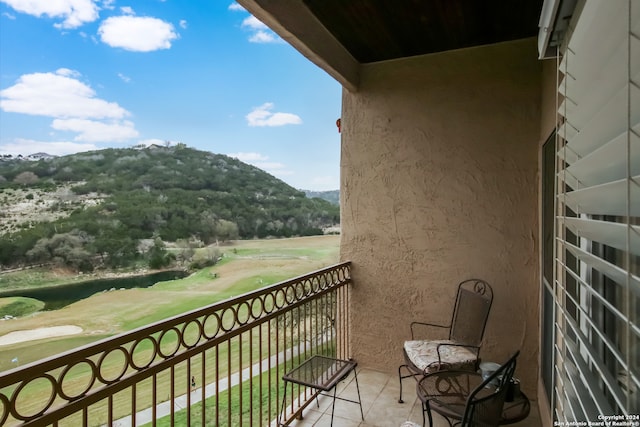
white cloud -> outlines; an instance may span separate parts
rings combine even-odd
[[[74,139],[75,141],[94,142],[122,142],[136,137],[140,134],[135,130],[133,122],[125,121],[118,123],[108,123],[91,120],[81,119],[55,119],[51,125],[53,129],[63,131],[71,131],[79,134]]]
[[[280,40],[274,33],[265,31],[259,31],[255,33],[250,37],[249,36],[249,41],[253,43],[272,43],[276,42]]]
[[[281,163],[275,162],[256,162],[255,165],[264,170],[271,171],[283,171],[285,167],[285,165]]]
[[[115,6],[113,5],[115,2],[115,0],[103,0],[102,3],[102,8],[106,9],[111,10],[115,9]]]
[[[236,2],[234,2],[229,5],[228,9],[232,11],[246,11],[246,9],[238,3]]]
[[[98,31],[102,42],[110,46],[122,48],[126,50],[140,52],[148,52],[163,49],[169,49],[171,46],[171,41],[179,37],[175,31],[173,25],[159,19],[151,17],[121,16],[116,17],[111,17],[102,22]]]
[[[78,71],[65,68],[61,68],[57,70],[56,69],[56,74],[67,77],[78,78],[82,75]]]
[[[268,160],[268,157],[256,152],[239,152],[237,153],[229,153],[228,156],[235,158],[246,163],[251,163],[259,161],[264,161]]]
[[[131,80],[131,78],[121,73],[119,73],[117,74],[120,79],[126,83],[129,83]]]
[[[269,162],[269,157],[259,153],[253,152],[239,152],[237,153],[229,153],[228,156],[235,158],[245,163],[247,163],[259,168],[275,176],[280,177],[289,176],[294,174],[293,171],[286,169],[286,165],[278,162]]]
[[[157,145],[164,146],[167,144],[167,140],[157,139],[158,138],[154,138],[150,139],[141,140],[137,143],[139,144],[147,146],[147,147],[151,145]],[[175,143],[174,142],[170,141],[169,141],[170,145]]]
[[[301,124],[302,120],[299,116],[291,113],[272,112],[274,105],[273,103],[266,103],[258,107],[254,108],[246,117],[249,126],[254,127],[259,127],[268,126],[270,127],[287,125],[292,124]]]
[[[250,16],[246,18],[242,21],[241,27],[244,28],[248,28],[252,30],[264,30],[268,29],[268,27],[254,16]]]
[[[76,28],[86,23],[94,21],[98,19],[98,8],[93,0],[0,0],[19,12],[38,17],[45,16],[52,18],[62,18],[64,22],[53,25],[57,28],[70,29]]]
[[[25,139],[16,139],[14,142],[2,145],[0,145],[0,154],[23,155],[28,155],[43,152],[52,155],[56,155],[60,156],[65,155],[94,150],[99,148],[93,144],[81,144],[67,141],[51,142],[47,142]]]
[[[254,16],[249,16],[242,21],[241,27],[248,30],[252,33],[248,40],[253,43],[278,43],[283,41],[278,35],[273,32],[263,23]]]
[[[1,14],[11,20],[15,20],[16,18],[15,16],[7,12],[3,12],[5,13]]]
[[[130,6],[120,7],[121,12],[126,15],[135,15],[133,8],[129,7]]]
[[[62,68],[54,73],[35,73],[22,75],[16,84],[6,89],[0,91],[0,109],[9,112],[45,116],[57,118],[87,118],[100,119],[105,118],[120,119],[130,114],[116,103],[96,98],[96,94],[93,89],[77,79],[80,74],[72,70]]]
[[[180,20],[179,23],[180,27],[184,29],[187,29],[188,25],[186,20],[182,19],[184,20]]]
[[[286,168],[284,164],[276,162],[254,162],[252,164],[262,170],[266,171],[272,175],[282,179],[285,177],[291,176],[295,174],[294,172]]]
[[[55,130],[72,132],[76,133],[75,141],[90,142],[121,142],[135,138],[139,135],[132,122],[123,119],[131,114],[116,103],[110,102],[97,98],[93,89],[77,79],[81,76],[77,71],[62,68],[53,73],[38,73],[23,75],[15,85],[0,91],[0,109],[8,112],[42,116],[54,118],[50,126]]]

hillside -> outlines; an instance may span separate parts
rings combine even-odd
[[[60,157],[40,156],[36,159],[0,158],[0,266],[6,267],[56,259],[56,251],[72,252],[71,248],[87,252],[87,257],[100,258],[118,265],[140,252],[140,241],[173,242],[182,239],[196,241],[202,244],[237,238],[280,237],[321,234],[323,229],[339,223],[339,208],[325,200],[306,197],[304,192],[295,189],[260,169],[224,155],[195,150],[180,144],[172,147],[153,146],[148,148],[109,149]]]
[[[322,191],[318,191],[304,190],[307,197],[314,198],[318,198],[326,200],[335,205],[340,205],[340,190]]]

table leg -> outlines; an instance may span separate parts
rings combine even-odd
[[[331,422],[330,426],[332,427],[333,423],[334,414],[336,397],[337,385],[333,388],[333,400],[332,407]]]
[[[278,422],[277,425],[280,426],[285,425],[280,421],[283,416],[286,410],[285,404],[286,402],[286,394],[288,382],[284,380],[284,390],[283,395],[282,404],[278,418]]]
[[[354,374],[356,385],[358,396],[358,402],[360,407],[361,415],[362,420],[364,421],[364,418],[362,406],[358,382],[356,369],[354,367]]]

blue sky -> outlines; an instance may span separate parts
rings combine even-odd
[[[298,189],[331,190],[339,188],[340,137],[335,124],[341,109],[341,86],[232,0],[0,0],[0,154],[27,155],[39,152],[61,155],[110,147],[130,147],[144,143],[182,142],[193,148],[232,156],[261,168]]]

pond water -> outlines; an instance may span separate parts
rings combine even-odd
[[[41,301],[45,303],[44,310],[55,310],[103,291],[114,289],[147,288],[159,282],[179,279],[185,277],[188,273],[181,271],[167,271],[140,276],[135,276],[119,278],[102,279],[80,282],[52,287],[42,287],[35,289],[17,290],[4,292],[0,292],[0,298],[17,296],[33,298]]]

